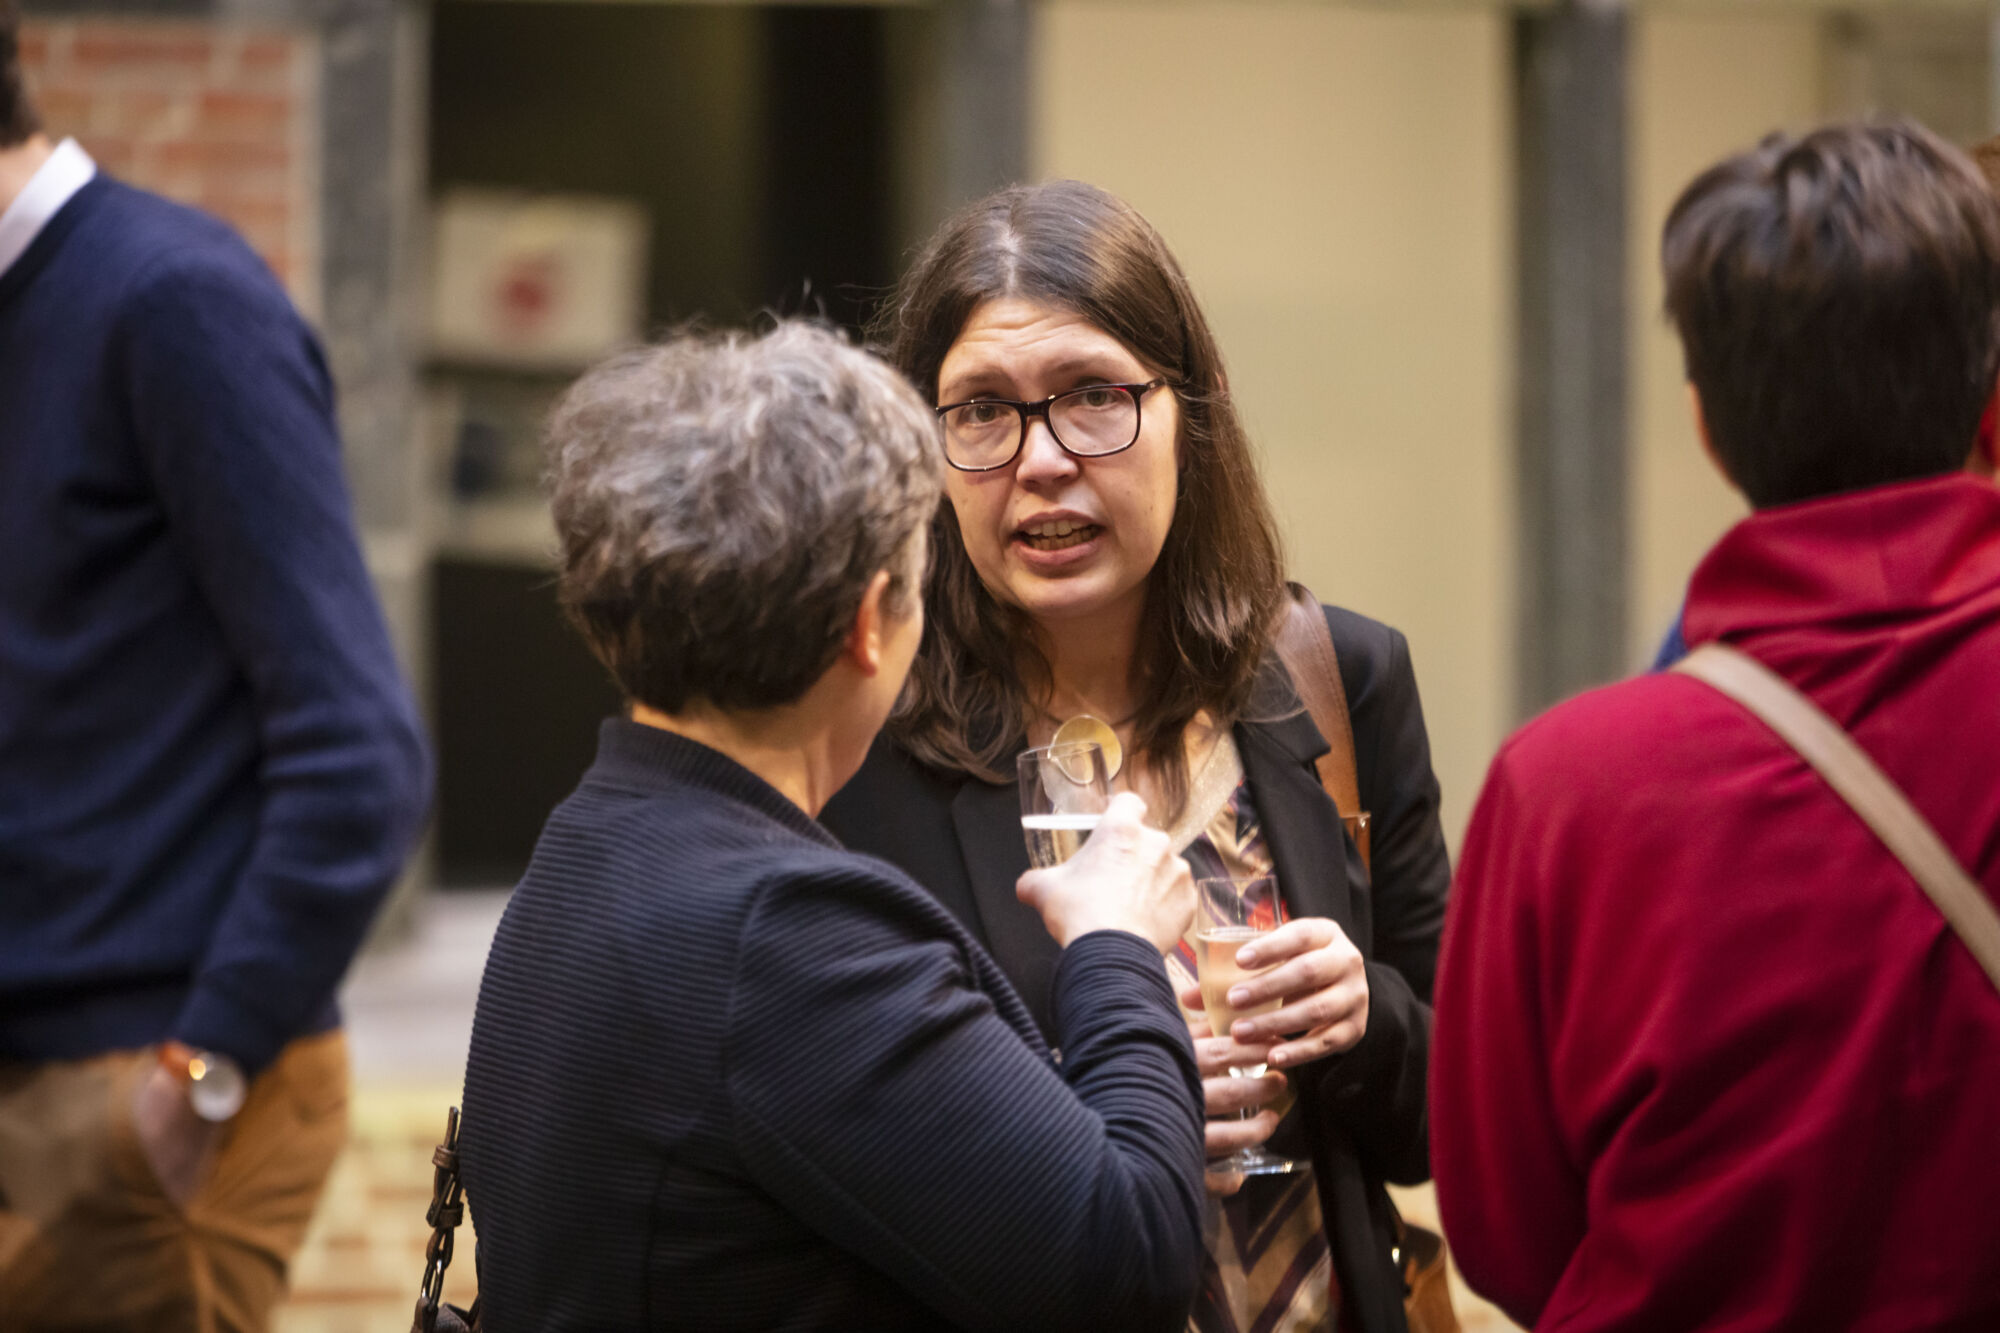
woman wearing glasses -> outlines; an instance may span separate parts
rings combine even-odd
[[[1193,1328],[1402,1330],[1404,1320],[1383,1183],[1428,1177],[1424,1099],[1430,991],[1449,875],[1421,709],[1403,636],[1351,612],[1325,607],[1350,705],[1363,806],[1373,815],[1373,880],[1313,769],[1326,745],[1267,647],[1288,598],[1275,526],[1206,321],[1164,241],[1130,206],[1087,184],[1060,182],[997,192],[946,223],[902,281],[876,330],[890,357],[939,408],[947,491],[933,524],[927,631],[902,701],[858,776],[827,806],[822,820],[851,846],[902,865],[988,946],[1046,1032],[1054,1024],[1050,990],[1060,950],[1012,887],[1027,863],[1013,781],[1014,755],[1082,715],[1110,725],[1123,756],[1114,786],[1136,790],[1200,875],[1277,876],[1290,920],[1260,944],[1246,1007],[1275,996],[1283,1006],[1218,1038],[1193,1017],[1207,1100],[1210,1159],[1260,1141],[1311,1168],[1292,1174],[1209,1178],[1217,1196]],[[1261,1057],[1276,1071],[1254,1080],[1227,1075]]]

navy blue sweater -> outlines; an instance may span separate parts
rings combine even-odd
[[[1090,932],[1064,950],[1053,980],[1053,1029],[1064,1055],[1058,1070],[1029,1013],[990,957],[934,899],[888,864],[847,852],[782,795],[722,754],[666,732],[613,719],[579,788],[551,816],[489,953],[470,1049],[462,1146],[464,1180],[478,1234],[483,1316],[491,1333],[771,1330],[1183,1330],[1199,1269],[1202,1207],[1201,1089],[1190,1042],[1157,950],[1123,931]]]
[[[74,195],[0,279],[0,1058],[74,1058],[174,1036],[261,1068],[288,1039],[333,1022],[332,993],[411,844],[427,804],[429,775],[420,729],[357,545],[338,456],[330,381],[316,342],[261,262],[220,222],[100,176]]]

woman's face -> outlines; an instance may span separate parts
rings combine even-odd
[[[966,550],[987,591],[1046,626],[1128,612],[1135,621],[1174,514],[1177,497],[1178,401],[1165,386],[1143,395],[1139,437],[1129,450],[1103,457],[1077,458],[1065,452],[1050,435],[1045,418],[1033,418],[1015,461],[991,473],[948,472],[946,487]],[[939,367],[939,405],[989,397],[1031,402],[1094,383],[1143,383],[1160,375],[1114,338],[1071,312],[1022,298],[987,301],[973,312]]]

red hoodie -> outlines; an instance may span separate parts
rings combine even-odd
[[[1675,674],[1621,682],[1565,703],[1520,730],[1495,760],[1470,826],[1446,928],[1438,985],[1432,1077],[1432,1157],[1446,1229],[1468,1280],[1520,1320],[1541,1329],[2000,1329],[2000,996],[1910,876],[1827,785],[1761,722],[1704,684]],[[1691,646],[1717,638],[1749,652],[1814,697],[1896,780],[1986,892],[2000,899],[2000,488],[1955,475],[1765,510],[1730,531],[1696,571],[1683,624]]]

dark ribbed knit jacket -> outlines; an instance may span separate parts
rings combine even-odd
[[[465,1087],[464,1178],[478,1236],[481,1289],[490,1333],[583,1329],[1181,1329],[1201,1254],[1202,1094],[1190,1043],[1156,950],[1129,933],[1092,932],[1064,951],[1054,988],[1058,1067],[1021,1001],[984,951],[931,896],[886,864],[841,850],[801,809],[724,755],[666,732],[615,719],[603,724],[597,761],[551,818],[499,928],[482,983]]]

